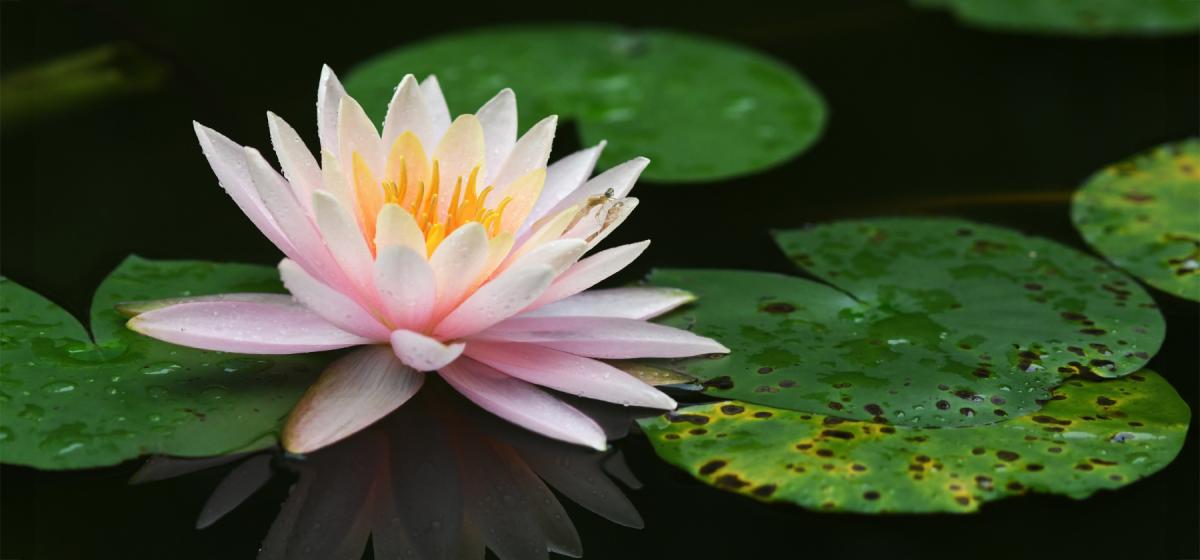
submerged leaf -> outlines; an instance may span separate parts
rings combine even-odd
[[[841,222],[776,234],[777,242],[796,263],[836,287],[776,274],[739,271],[660,270],[650,275],[651,284],[682,288],[698,294],[698,303],[667,315],[662,321],[718,340],[733,350],[730,355],[693,358],[671,363],[669,368],[697,376],[714,395],[796,410],[831,413],[854,419],[874,419],[909,426],[951,426],[984,424],[1035,411],[1064,377],[1078,375],[1117,377],[1140,369],[1160,347],[1165,326],[1150,297],[1132,280],[1098,260],[1058,244],[1005,229],[952,219],[882,219]]]
[[[115,464],[145,454],[204,456],[273,446],[281,421],[331,356],[321,354],[286,356],[250,356],[198,350],[170,345],[128,331],[115,307],[119,302],[231,292],[282,291],[276,270],[269,267],[189,261],[152,261],[130,256],[101,284],[93,300],[91,321],[94,343],[81,323],[57,305],[7,279],[0,281],[0,324],[4,366],[0,371],[0,461],[49,469],[82,468]]]
[[[1075,196],[1072,208],[1072,219],[1087,242],[1116,265],[1134,274],[1154,287],[1184,298],[1200,302],[1200,140],[1190,140],[1163,146],[1106,168],[1093,175]]]
[[[667,31],[633,31],[599,25],[562,25],[487,29],[442,37],[385,53],[356,67],[348,76],[345,87],[379,120],[398,80],[407,72],[421,77],[436,73],[453,112],[474,111],[504,87],[516,90],[522,131],[533,124],[533,118],[552,113],[577,122],[584,146],[610,140],[599,164],[606,168],[640,155],[654,161],[642,176],[657,181],[704,181],[745,174],[781,163],[809,148],[823,129],[826,109],[818,93],[799,73],[766,55],[719,41]]]
[[[698,406],[640,421],[659,455],[709,484],[764,500],[789,502],[813,509],[867,513],[975,512],[982,503],[1028,492],[1055,493],[1082,500],[1099,490],[1119,488],[1169,465],[1183,445],[1190,415],[1187,405],[1162,377],[1147,370],[1116,380],[1090,381],[1077,378],[1066,382],[1042,411],[993,425],[945,429],[925,429],[846,420],[833,416],[783,410],[731,401]]]

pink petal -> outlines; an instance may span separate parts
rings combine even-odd
[[[516,142],[508,157],[495,176],[493,183],[497,189],[496,194],[502,197],[508,194],[507,190],[510,184],[539,168],[545,168],[547,164],[557,123],[557,116],[549,116],[536,124]]]
[[[434,138],[438,138],[445,133],[451,124],[451,117],[448,106],[436,76],[430,75],[420,82],[420,90],[427,106],[434,135]]]
[[[353,154],[358,153],[374,173],[381,174],[384,168],[385,147],[381,143],[379,132],[360,104],[347,94],[341,100],[338,111],[338,140],[339,152],[334,152],[347,169],[352,169]]]
[[[341,99],[347,95],[344,88],[330,67],[325,65],[322,69],[318,90],[317,113],[319,138],[322,151],[327,151],[333,154],[339,154],[337,129],[338,115]]]
[[[188,303],[219,302],[248,302],[290,306],[294,306],[295,302],[292,296],[287,294],[243,293],[229,293],[202,296],[158,299],[159,300],[145,300],[119,303],[116,307],[117,311],[124,316],[131,318],[141,314],[171,306]]]
[[[480,331],[516,314],[540,296],[550,284],[554,276],[554,271],[549,267],[540,265],[507,271],[481,287],[437,325],[433,334],[442,339],[456,339]]]
[[[437,282],[437,299],[433,315],[441,317],[462,302],[468,291],[475,286],[488,260],[489,248],[489,240],[483,226],[476,222],[471,222],[457,229],[444,239],[431,256],[429,262]]]
[[[631,263],[647,248],[650,242],[646,241],[624,245],[602,251],[578,262],[560,276],[555,281],[526,311],[530,311],[544,305],[578,293],[591,287],[619,271]]]
[[[404,76],[389,104],[383,130],[382,143],[385,149],[390,149],[398,137],[406,131],[412,131],[418,138],[426,150],[433,149],[442,134],[435,130],[427,102],[421,88],[412,74]]]
[[[435,371],[452,362],[461,355],[465,347],[463,343],[444,344],[437,340],[416,332],[405,330],[396,330],[391,335],[391,345],[396,356],[406,365],[420,371]]]
[[[727,348],[711,339],[694,334],[688,331],[635,319],[591,317],[570,317],[522,318],[518,317],[507,320],[471,337],[471,341],[482,340],[536,344],[581,356],[610,359],[624,359],[654,357],[676,358],[715,353],[728,353]]]
[[[344,331],[299,304],[293,303],[285,305],[236,301],[211,301],[179,304],[143,313],[129,320],[126,326],[135,331],[173,344],[209,350],[256,354],[293,354],[328,350],[366,344],[372,341]]]
[[[543,244],[531,250],[514,253],[515,258],[513,262],[502,266],[500,270],[514,269],[537,265],[545,265],[551,267],[556,276],[562,273],[578,261],[588,248],[588,244],[583,239],[558,239]]]
[[[328,249],[346,276],[358,289],[361,296],[360,301],[370,302],[369,295],[374,293],[372,275],[373,261],[370,250],[354,216],[332,195],[324,191],[314,193],[313,202],[316,221],[322,237]]]
[[[472,359],[490,366],[501,372],[525,381],[579,396],[632,406],[640,406],[664,409],[675,409],[676,403],[671,398],[649,385],[618,369],[600,361],[533,344],[473,341],[468,344],[467,355]]]
[[[485,185],[492,184],[493,180],[510,154],[516,141],[517,127],[517,110],[515,96],[511,89],[506,88],[497,94],[477,111],[476,115],[483,129],[486,147],[483,180]]]
[[[298,252],[295,261],[325,282],[344,290],[349,286],[340,268],[330,254],[321,236],[304,207],[297,201],[291,188],[256,150],[245,147],[247,165],[255,187],[266,207]]]
[[[348,437],[390,413],[403,404],[419,390],[424,380],[424,375],[402,364],[386,346],[369,346],[355,351],[335,361],[326,369],[293,410],[284,429],[282,439],[285,449],[297,453],[309,453]]]
[[[272,144],[284,175],[292,188],[296,199],[305,209],[311,216],[311,196],[314,191],[323,188],[321,169],[313,155],[295,130],[285,120],[268,111],[268,125]]]
[[[202,125],[194,122],[194,128],[203,152],[217,177],[221,186],[256,227],[282,252],[290,257],[295,258],[299,253],[265,207],[255,188],[246,165],[244,148],[217,132]]]
[[[573,192],[583,185],[591,173],[606,143],[602,141],[595,146],[575,152],[549,165],[545,182],[541,195],[529,217],[525,226],[519,233],[524,234],[532,224],[553,213],[550,211]]]
[[[344,294],[312,277],[296,263],[285,258],[279,265],[281,278],[288,291],[303,305],[331,323],[344,330],[375,341],[387,341],[390,335],[388,328],[357,303]]]
[[[544,306],[518,316],[522,318],[529,317],[618,317],[632,319],[648,319],[661,315],[696,299],[695,295],[689,292],[673,288],[657,287],[626,287],[585,291]]]
[[[375,280],[380,299],[390,318],[396,326],[409,329],[423,329],[430,320],[436,296],[436,282],[434,273],[423,255],[408,247],[398,246],[387,246],[379,249],[374,271]]]
[[[595,421],[556,398],[524,382],[507,376],[488,366],[467,358],[461,358],[453,363],[442,368],[439,373],[450,385],[479,406],[515,424],[548,437],[601,450],[606,449],[606,440],[603,430]]]

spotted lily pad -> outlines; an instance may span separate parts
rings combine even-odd
[[[510,87],[516,92],[522,130],[549,113],[576,121],[584,146],[609,139],[599,165],[607,167],[640,155],[654,161],[642,176],[657,181],[690,182],[719,179],[753,172],[778,164],[804,151],[816,140],[825,122],[825,107],[817,91],[796,71],[763,54],[720,41],[666,31],[636,31],[594,24],[493,28],[442,37],[390,51],[360,65],[347,76],[346,87],[380,121],[395,86],[407,72],[420,76],[436,74],[453,112],[473,112],[502,88]]]
[[[1200,27],[1200,11],[1193,0],[913,0],[914,4],[929,8],[942,8],[950,11],[960,20],[980,27],[1008,31],[1019,31],[1071,35],[1155,35],[1195,33]]]
[[[661,270],[651,274],[650,283],[685,289],[698,294],[698,302],[664,317],[663,322],[715,338],[733,350],[731,354],[682,360],[662,365],[698,377],[714,395],[795,410],[830,413],[861,420],[873,419],[908,426],[951,426],[984,424],[1035,411],[1064,377],[1076,375],[1115,377],[1139,370],[1159,348],[1165,329],[1160,312],[1138,284],[1099,260],[1053,242],[1000,228],[953,219],[881,219],[839,222],[801,230],[776,232],[776,240],[793,261],[833,286],[782,275],[743,271]]]
[[[815,509],[866,513],[897,512],[973,512],[983,503],[1029,492],[1052,493],[1083,499],[1102,489],[1116,489],[1158,471],[1172,461],[1184,443],[1191,411],[1161,376],[1145,370],[1117,380],[1071,379],[1054,392],[1053,400],[1041,411],[992,425],[945,429],[928,429],[885,425],[729,401],[687,408],[675,413],[639,421],[659,455],[709,484],[767,501],[784,501]]]
[[[91,315],[92,337],[74,317],[53,303],[8,279],[0,280],[0,350],[4,355],[0,373],[0,461],[49,469],[81,468],[110,465],[145,454],[204,456],[271,446],[282,419],[330,358],[322,354],[262,357],[203,351],[169,345],[128,331],[114,307],[119,302],[240,291],[282,291],[277,271],[268,267],[188,261],[152,261],[130,256],[102,283],[94,297]]]
[[[1116,265],[1132,273],[1156,288],[1191,300],[1200,301],[1200,140],[1190,140],[1164,146],[1104,169],[1092,176],[1074,198],[1072,217],[1076,226],[1090,245]]]

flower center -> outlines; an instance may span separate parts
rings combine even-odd
[[[374,254],[378,214],[386,204],[395,204],[410,215],[424,236],[427,252],[430,256],[442,241],[455,230],[469,223],[476,222],[482,225],[489,238],[493,238],[501,233],[505,209],[514,198],[505,197],[493,207],[488,204],[489,195],[493,194],[494,186],[487,186],[480,191],[478,182],[481,164],[476,163],[466,176],[453,176],[454,186],[448,198],[446,194],[451,177],[442,177],[441,162],[428,158],[420,142],[412,132],[405,132],[395,142],[388,154],[383,176],[380,180],[358,152],[352,154],[354,196],[357,201],[357,217],[368,244]],[[468,166],[460,164],[451,168],[463,170]]]
[[[462,176],[456,178],[454,188],[444,211],[440,210],[440,178],[439,162],[433,159],[430,185],[426,187],[424,181],[417,183],[415,196],[409,197],[409,185],[406,161],[402,157],[399,162],[400,172],[398,181],[386,181],[382,183],[385,203],[398,205],[412,215],[425,237],[427,250],[431,254],[445,237],[461,226],[473,222],[481,223],[490,239],[498,234],[504,209],[512,201],[511,197],[506,197],[494,208],[488,208],[486,202],[494,187],[489,185],[477,193],[477,179],[481,166],[477,165],[471,170],[464,188]]]

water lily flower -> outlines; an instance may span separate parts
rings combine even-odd
[[[604,433],[594,421],[539,387],[625,405],[670,409],[677,405],[670,397],[602,360],[728,353],[728,349],[711,339],[645,321],[691,300],[686,292],[645,286],[585,291],[629,264],[647,248],[648,241],[610,248],[582,258],[625,220],[638,203],[627,195],[649,160],[637,157],[589,179],[604,143],[575,153],[547,166],[557,118],[548,116],[517,139],[517,113],[514,92],[503,89],[475,113],[451,118],[436,77],[419,82],[410,74],[396,87],[381,132],[326,66],[318,88],[319,161],[293,128],[268,112],[270,136],[282,175],[259,153],[197,123],[194,131],[222,187],[256,226],[286,256],[277,267],[290,295],[241,293],[178,299],[133,307],[130,329],[167,342],[201,349],[254,354],[292,354],[362,346],[331,363],[291,413],[283,432],[283,445],[292,452],[310,452],[347,437],[394,411],[420,389],[426,372],[434,372],[479,406],[520,426],[559,440],[604,449]]]

